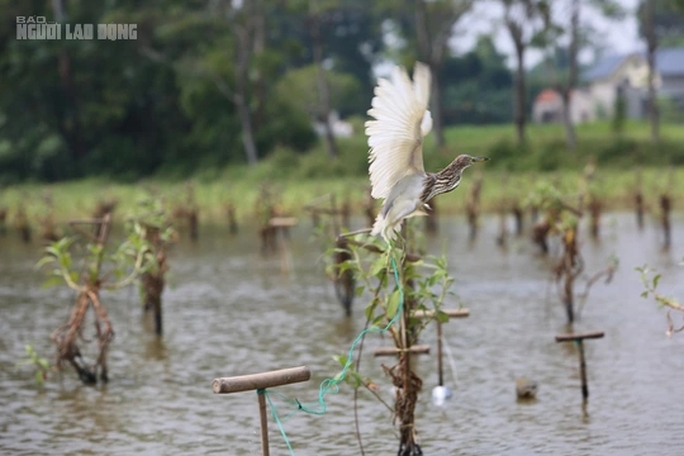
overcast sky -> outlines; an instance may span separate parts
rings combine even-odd
[[[515,62],[512,56],[514,48],[508,32],[501,23],[503,12],[500,2],[495,0],[477,0],[473,11],[468,17],[461,19],[456,28],[456,34],[451,42],[453,49],[458,53],[466,52],[472,48],[477,36],[483,33],[494,33],[496,46],[501,51],[511,55],[508,65],[513,66]],[[637,21],[633,15],[639,0],[618,0],[628,12],[624,19],[617,21],[609,21],[599,15],[593,14],[591,10],[587,8],[581,9],[581,19],[583,23],[589,23],[600,33],[600,39],[605,47],[605,55],[622,54],[643,49],[643,45],[638,36]],[[541,57],[539,51],[531,50],[526,55],[526,62],[528,67],[532,66],[538,62]],[[586,52],[579,56],[582,63],[591,63],[594,59],[593,54]],[[562,18],[566,21],[570,18]],[[564,0],[553,0],[558,2]]]

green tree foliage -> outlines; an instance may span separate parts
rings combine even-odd
[[[658,0],[653,3],[654,9],[653,21],[655,35],[659,46],[664,47],[684,45],[684,0]],[[637,16],[639,28],[639,33],[642,38],[646,37],[646,30],[645,23],[647,16],[645,7],[647,0],[641,0],[638,5]]]
[[[275,89],[288,72],[312,64],[311,40],[304,30],[308,14],[285,2],[259,1],[243,2],[158,0],[142,4],[132,1],[97,3],[82,2],[1,0],[0,5],[0,127],[0,183],[35,178],[48,181],[97,174],[133,179],[159,171],[187,174],[199,168],[219,166],[251,159],[243,113],[248,113],[256,160],[264,157],[280,145],[300,152],[309,149],[316,140],[309,117],[304,115],[300,101]],[[382,45],[378,16],[372,15],[369,3],[359,0],[328,1],[322,30],[327,64],[336,76],[343,75],[358,90],[350,91],[333,106],[344,115],[365,112],[374,82],[371,66]],[[137,23],[137,39],[120,41],[16,40],[16,16],[40,16],[70,24]]]
[[[403,64],[409,64],[416,60],[420,60],[428,66],[432,72],[431,97],[431,107],[434,133],[438,147],[444,146],[445,142],[443,127],[445,123],[443,117],[443,104],[445,97],[443,89],[445,83],[441,79],[443,64],[450,54],[449,42],[454,34],[454,28],[471,9],[473,5],[473,0],[416,0],[409,2],[398,0],[382,0],[377,3],[380,13],[387,15],[392,27],[392,31],[401,40],[402,46],[398,49]]]
[[[440,78],[443,82],[445,95],[444,104],[444,119],[446,124],[463,123],[469,124],[498,123],[504,123],[513,121],[513,114],[512,110],[513,100],[512,88],[513,80],[511,72],[506,65],[506,57],[497,51],[490,36],[484,35],[479,38],[474,50],[460,57],[449,56],[444,62]]]
[[[318,109],[320,105],[317,92],[311,89],[316,85],[316,69],[314,65],[309,65],[289,70],[276,85],[276,95],[298,110],[312,118],[319,117]],[[342,104],[359,90],[359,81],[354,76],[329,70],[326,75],[331,94],[331,102],[334,107]]]

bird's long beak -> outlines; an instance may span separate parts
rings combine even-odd
[[[480,162],[487,161],[490,159],[487,157],[473,157],[472,160],[472,162]]]

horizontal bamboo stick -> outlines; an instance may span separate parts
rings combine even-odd
[[[442,312],[449,316],[449,318],[465,318],[469,316],[469,309],[463,308],[458,309],[441,309],[441,313]],[[436,310],[419,310],[412,312],[411,316],[418,318],[432,318],[436,314]]]
[[[555,336],[556,342],[564,342],[578,340],[604,338],[604,331],[592,331],[594,332],[577,333],[561,334]]]
[[[412,354],[429,354],[430,350],[430,345],[413,345],[408,350],[404,349],[399,349],[395,347],[379,347],[374,350],[374,356],[378,357],[381,356],[395,356],[402,352],[408,352]]]
[[[311,378],[311,373],[307,366],[298,367],[247,375],[232,377],[227,377],[217,378],[213,380],[212,385],[213,392],[217,394],[225,394],[253,390],[264,389],[283,385],[307,381]]]
[[[292,217],[274,217],[269,220],[269,226],[277,228],[283,228],[292,227],[297,224],[297,219]]]

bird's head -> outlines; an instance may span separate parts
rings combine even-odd
[[[461,154],[453,162],[456,169],[462,170],[472,165],[473,163],[486,161],[490,159],[487,157],[476,157],[465,154]]]

